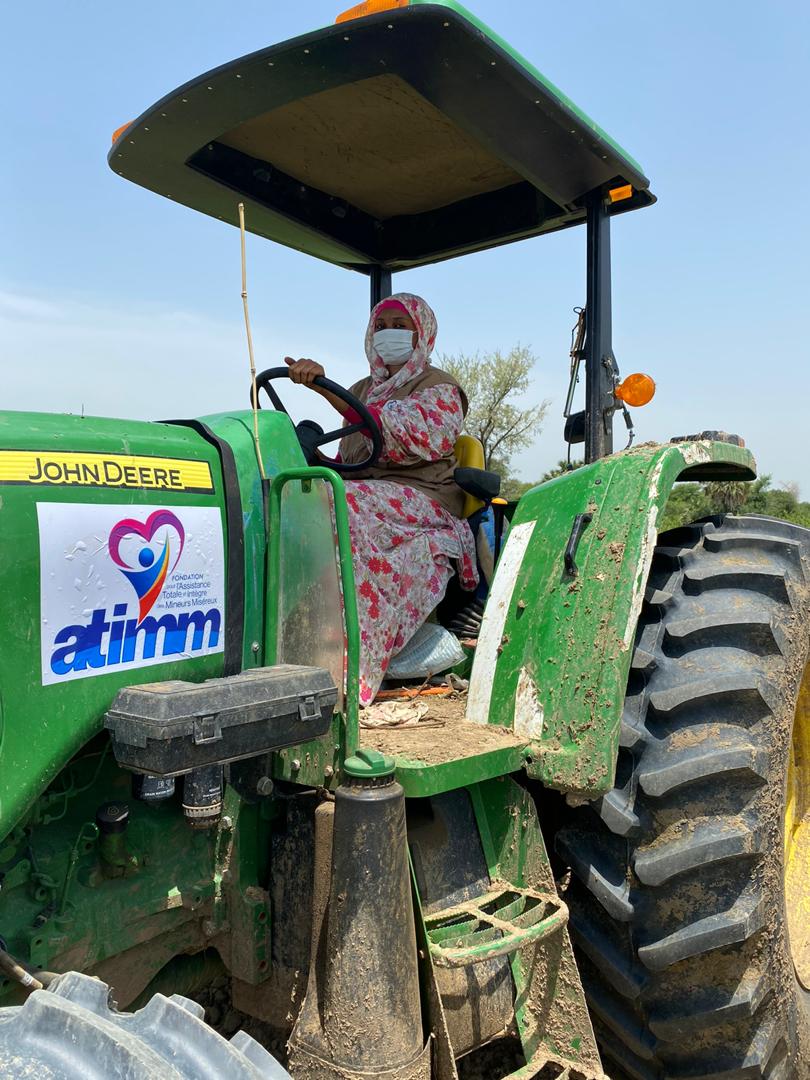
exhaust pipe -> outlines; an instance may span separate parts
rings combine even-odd
[[[336,790],[329,896],[321,927],[316,927],[306,997],[289,1042],[291,1072],[311,1080],[358,1080],[369,1075],[378,1080],[430,1080],[430,1050],[423,1040],[415,929],[407,854],[404,790],[394,777],[394,762],[377,751],[362,749],[345,761],[343,784]],[[316,848],[328,850],[328,843],[317,844]]]

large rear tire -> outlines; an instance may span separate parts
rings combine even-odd
[[[572,871],[566,893],[583,980],[608,1073],[613,1064],[634,1080],[806,1080],[810,1075],[810,716],[810,531],[771,519],[725,517],[663,534],[656,550],[638,630],[624,712],[616,788],[596,804],[570,811],[554,845]]]

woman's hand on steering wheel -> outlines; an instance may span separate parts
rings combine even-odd
[[[302,385],[307,385],[326,399],[343,415],[349,412],[357,414],[358,420],[338,429],[324,433],[321,426],[307,419],[296,425],[296,431],[308,464],[324,463],[343,475],[361,472],[376,464],[383,450],[383,438],[378,421],[363,402],[347,389],[327,378],[321,365],[309,359],[294,360],[285,356],[286,366],[268,369],[256,375],[255,390],[251,386],[251,403],[254,408],[260,409],[259,390],[265,390],[277,410],[286,413],[286,409],[272,385],[273,380],[287,378]],[[371,443],[367,457],[360,462],[346,463],[325,458],[319,447],[362,431]]]
[[[322,365],[308,358],[303,358],[296,360],[288,356],[283,359],[289,368],[289,376],[292,382],[300,384],[311,385],[315,377],[325,377],[325,370]]]
[[[348,408],[347,404],[339,397],[320,386],[316,385],[315,380],[325,378],[324,366],[308,358],[302,358],[297,361],[290,357],[284,357],[289,370],[289,376],[292,382],[309,387],[325,399],[340,415],[345,415]]]

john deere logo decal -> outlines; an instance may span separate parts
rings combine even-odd
[[[210,466],[207,462],[135,455],[49,451],[0,450],[0,485],[18,485],[119,488],[197,493],[210,493],[214,491]]]

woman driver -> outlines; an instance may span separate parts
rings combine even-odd
[[[371,374],[352,386],[350,391],[364,403],[376,419],[383,437],[383,449],[377,464],[346,483],[361,639],[360,670],[360,704],[371,704],[392,657],[401,649],[442,599],[456,562],[462,586],[471,591],[477,584],[475,546],[469,524],[461,518],[464,495],[452,479],[456,463],[453,447],[462,427],[468,399],[452,376],[429,365],[437,333],[436,315],[421,297],[401,292],[377,304],[372,310],[364,342]],[[313,378],[324,375],[324,367],[311,360],[286,358],[292,381],[308,385],[329,400],[350,425],[362,421],[357,413],[331,394],[312,385]],[[340,444],[340,460],[349,463],[361,461],[368,455],[370,442],[361,432],[345,437]]]

